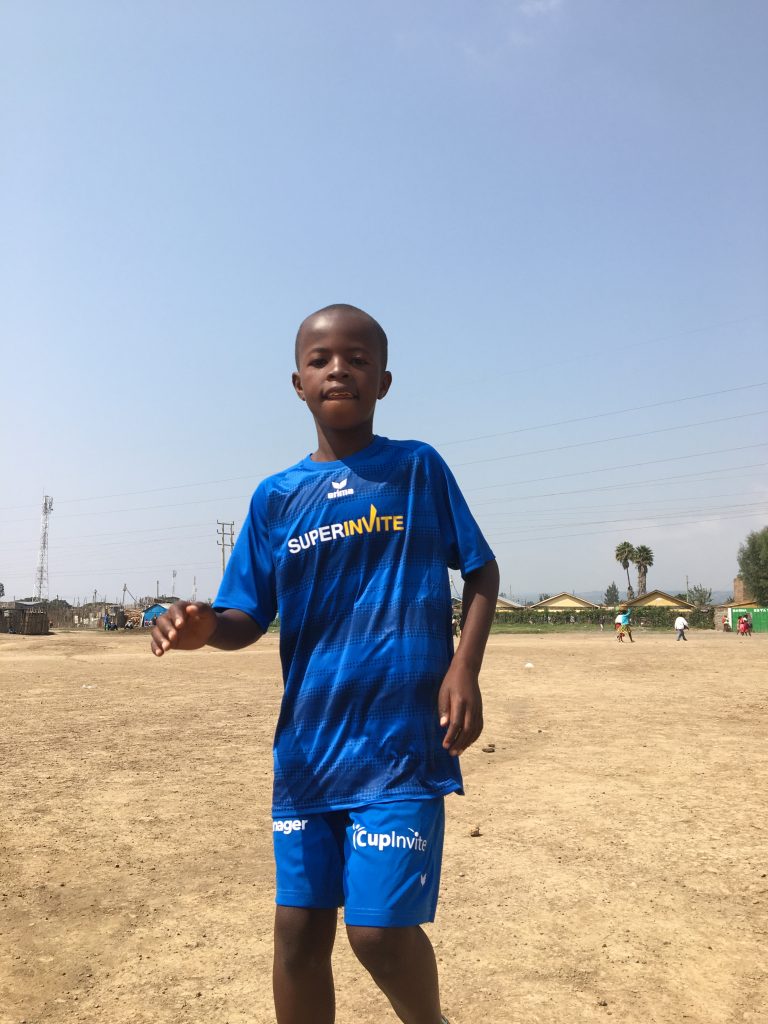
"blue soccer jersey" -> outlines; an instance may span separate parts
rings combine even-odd
[[[273,815],[313,813],[406,799],[435,798],[463,787],[458,761],[442,748],[444,730],[439,726],[436,698],[453,653],[448,566],[467,575],[494,557],[444,460],[427,444],[376,437],[369,446],[342,461],[321,463],[307,459],[263,481],[254,493],[247,518],[228,563],[214,607],[244,610],[264,629],[279,613],[284,692],[274,743]]]

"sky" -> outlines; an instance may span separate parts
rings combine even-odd
[[[213,598],[222,573],[217,520],[241,525],[257,482],[315,449],[314,424],[291,388],[294,332],[309,311],[343,301],[367,309],[388,331],[393,388],[376,413],[377,434],[430,441],[451,466],[500,563],[503,592],[513,596],[600,592],[627,579],[613,552],[624,539],[654,550],[647,586],[678,592],[689,583],[730,591],[743,538],[768,523],[768,60],[768,7],[761,0],[618,3],[613,0],[406,0],[257,2],[1,0],[0,10],[0,313],[0,578],[8,598],[34,594],[44,495],[50,495],[48,591],[67,600],[167,594]]]

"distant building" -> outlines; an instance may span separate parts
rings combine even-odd
[[[496,613],[521,609],[525,606],[501,597],[498,597],[496,603]]]
[[[16,602],[15,607],[0,609],[0,633],[14,633],[22,635],[45,635],[49,633],[49,620],[46,610],[35,610],[33,602]],[[32,604],[32,608],[26,606]]]
[[[662,608],[679,611],[692,611],[695,606],[691,603],[678,598],[659,590],[654,590],[623,604],[631,609],[654,608]]]
[[[144,626],[151,625],[157,617],[167,611],[171,604],[160,603],[156,603],[147,608],[142,613],[141,625]]]
[[[759,606],[757,601],[743,601],[720,605],[715,608],[715,628],[724,631],[736,631],[739,618],[746,615],[751,617],[754,632],[768,632],[768,608]]]
[[[575,595],[564,592],[557,595],[547,598],[528,607],[530,611],[544,612],[555,611],[577,612],[584,611],[595,611],[599,610],[599,606]]]

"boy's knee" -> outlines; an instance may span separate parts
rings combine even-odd
[[[336,910],[311,910],[300,908],[278,907],[275,920],[275,936],[274,949],[275,957],[286,970],[293,971],[324,966],[329,962],[334,944],[336,921]]]
[[[396,973],[400,968],[403,958],[407,956],[413,940],[412,928],[393,928],[354,926],[349,925],[347,929],[348,938],[353,951],[358,959],[369,972],[375,975],[384,975]]]

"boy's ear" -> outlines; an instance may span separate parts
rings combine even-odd
[[[390,371],[385,371],[382,380],[378,394],[378,398],[381,399],[387,395],[392,383],[392,375]]]
[[[297,395],[302,401],[306,401],[301,382],[300,376],[298,372],[292,372],[292,384]]]

